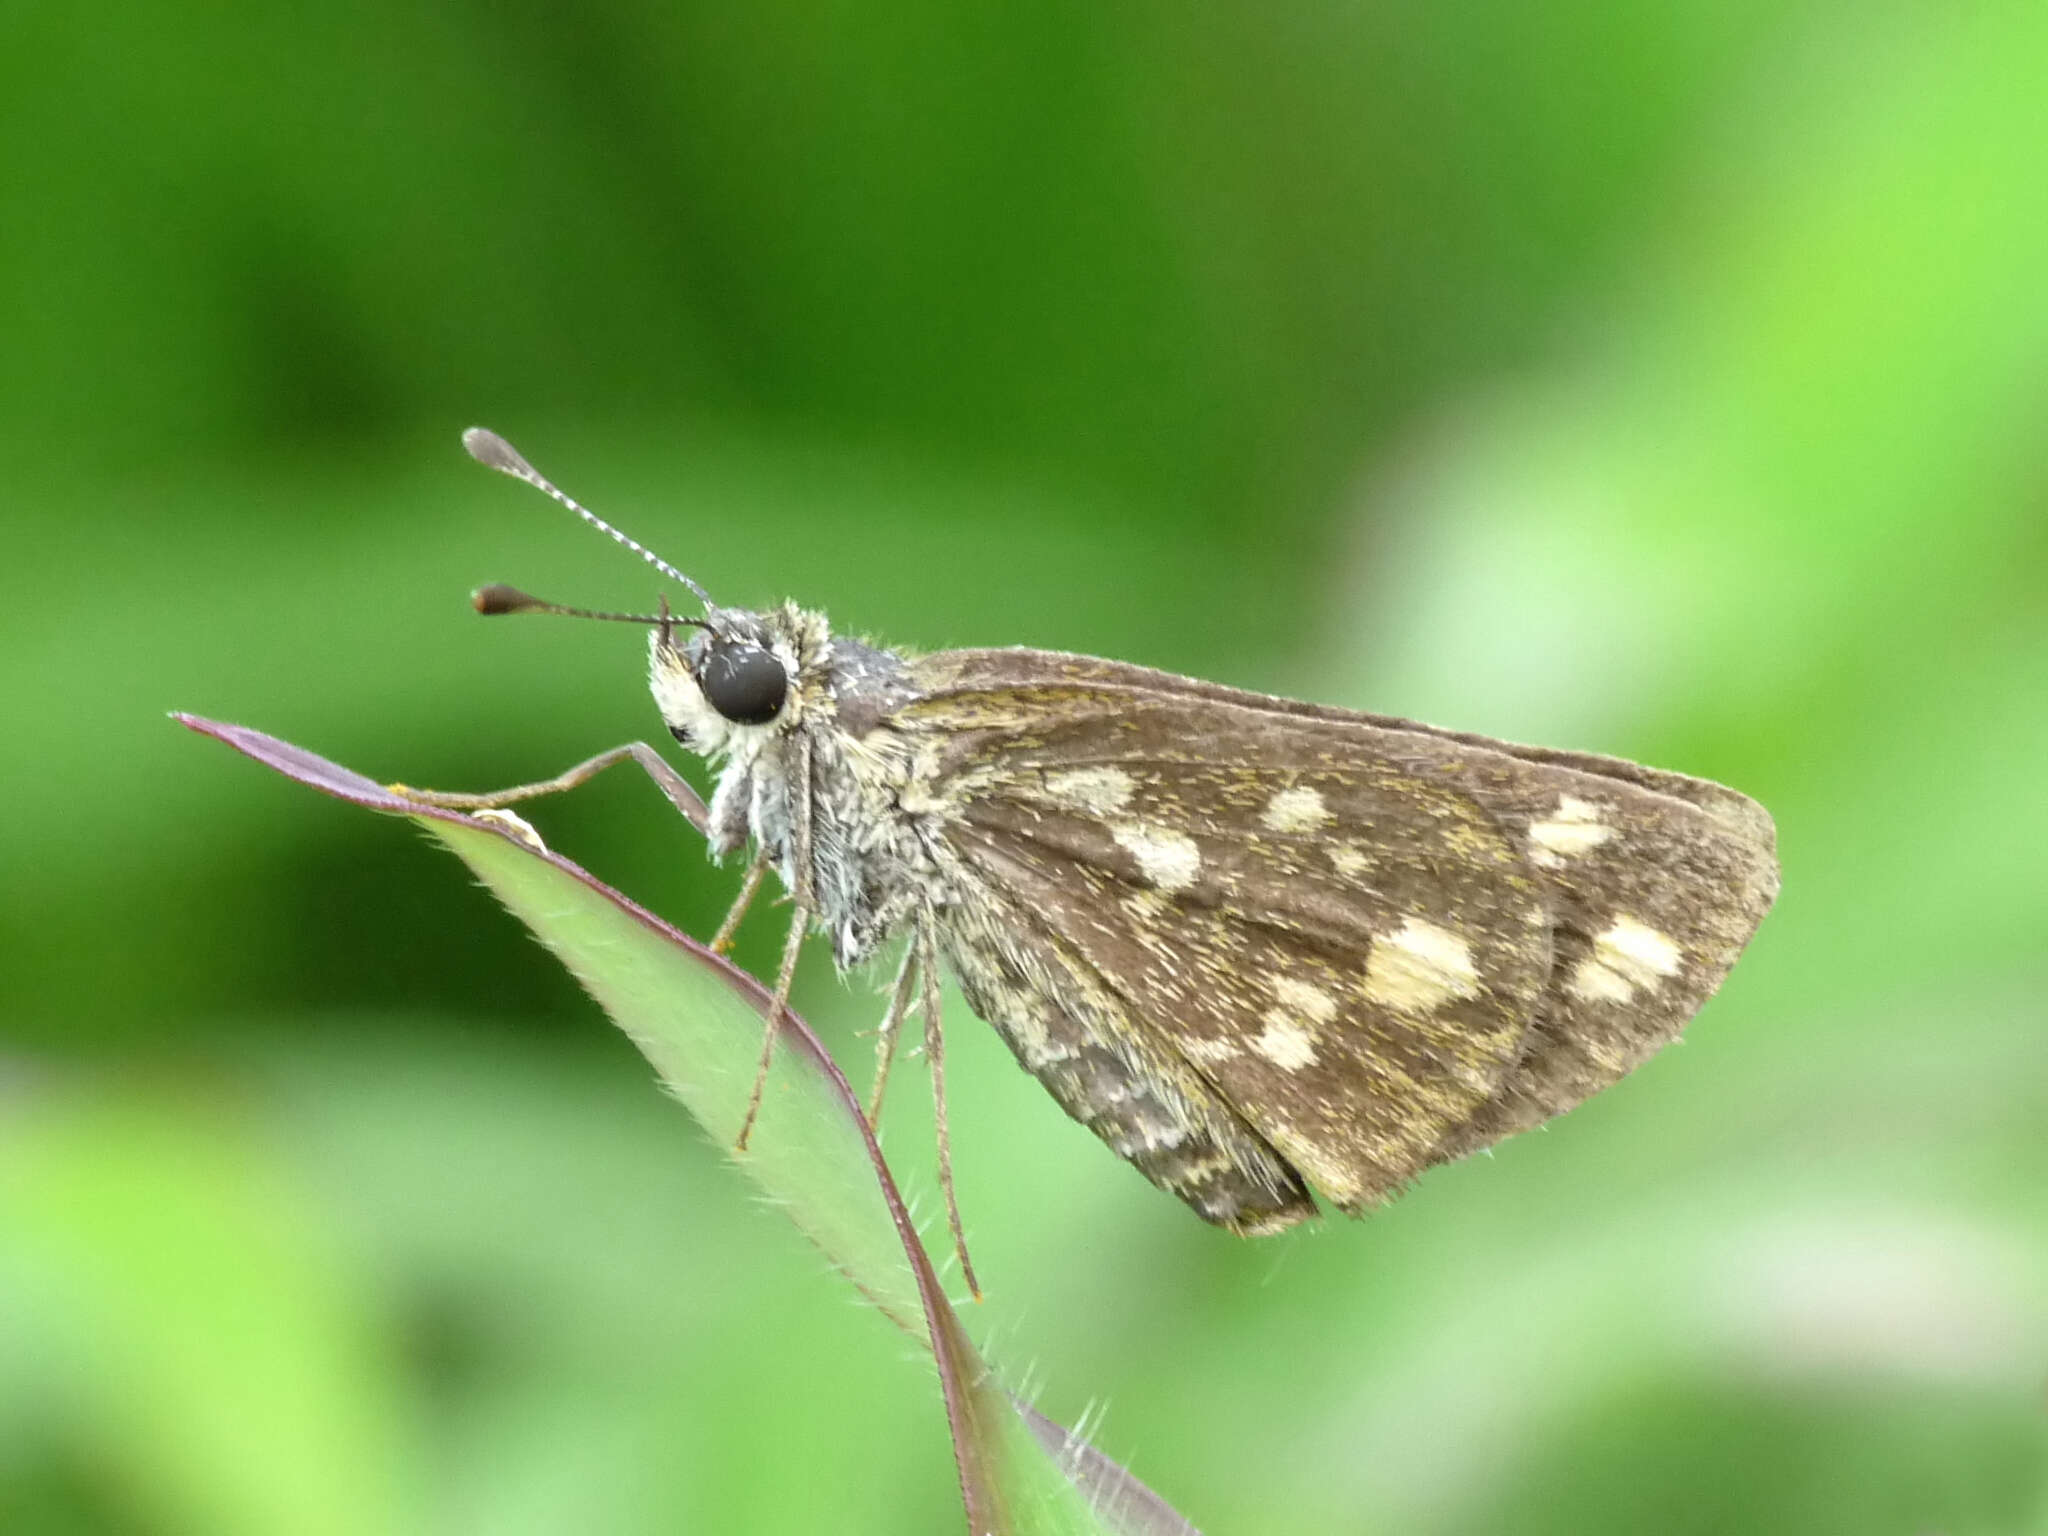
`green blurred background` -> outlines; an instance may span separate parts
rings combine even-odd
[[[2004,1532],[2048,1530],[2048,786],[2048,6],[2013,4],[1087,5],[413,5],[10,8],[0,66],[0,483],[6,486],[0,1069],[0,1529],[40,1533],[945,1532],[960,1518],[940,1412],[916,1355],[753,1196],[547,957],[419,837],[275,780],[163,719],[174,706],[261,726],[379,777],[478,789],[541,775],[658,724],[641,687],[641,637],[608,626],[476,621],[467,588],[501,578],[577,603],[645,605],[650,573],[457,450],[479,420],[733,603],[800,595],[850,628],[921,647],[1032,642],[1687,769],[1754,792],[1779,818],[1786,893],[1745,962],[1680,1047],[1553,1127],[1432,1177],[1385,1215],[1249,1245],[1204,1228],[1070,1124],[963,1009],[950,1030],[957,1175],[989,1301],[969,1318],[994,1358],[1212,1533]],[[732,892],[648,786],[621,774],[535,812],[551,842],[700,934]],[[879,1001],[818,953],[797,998],[860,1078]],[[899,1081],[887,1140],[930,1210],[929,1110],[916,1072]],[[754,924],[741,959],[768,965],[776,924]]]

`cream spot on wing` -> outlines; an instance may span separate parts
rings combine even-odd
[[[1589,956],[1574,967],[1567,981],[1567,990],[1574,996],[1587,1001],[1626,1003],[1633,998],[1636,989],[1630,982],[1595,958]]]
[[[1655,979],[1674,975],[1680,967],[1682,952],[1679,945],[1665,934],[1626,914],[1620,914],[1613,925],[1595,941],[1597,948],[1613,956],[1609,964],[1641,977],[1643,985],[1656,985]]]
[[[1191,1061],[1198,1064],[1212,1064],[1228,1060],[1240,1054],[1240,1048],[1236,1042],[1227,1039],[1211,1040],[1184,1038],[1178,1042],[1179,1049]]]
[[[1557,808],[1549,819],[1532,823],[1529,829],[1532,861],[1543,867],[1557,868],[1568,858],[1581,856],[1611,839],[1616,829],[1602,822],[1600,806],[1566,794],[1560,798]]]
[[[1309,1032],[1276,1009],[1266,1015],[1266,1028],[1251,1042],[1254,1048],[1274,1064],[1288,1071],[1297,1071],[1313,1063],[1316,1057],[1313,1039]]]
[[[1333,820],[1320,792],[1304,785],[1282,789],[1274,794],[1263,809],[1261,819],[1265,826],[1276,833],[1300,834],[1314,831]]]
[[[1641,990],[1650,992],[1679,970],[1683,954],[1679,945],[1663,933],[1626,914],[1618,914],[1613,924],[1594,940],[1592,952],[1575,966],[1566,986],[1575,995],[1585,1000],[1627,1003]]]
[[[1469,945],[1455,933],[1422,919],[1409,917],[1395,933],[1375,937],[1368,960],[1364,991],[1368,999],[1399,1011],[1428,1012],[1450,1000],[1474,996],[1478,990],[1478,980]]]
[[[1315,984],[1284,974],[1275,974],[1269,980],[1270,989],[1283,1007],[1290,1013],[1317,1025],[1326,1024],[1335,1019],[1338,1009],[1337,1001]]]
[[[1135,783],[1129,774],[1115,767],[1099,766],[1062,771],[1048,775],[1044,782],[1046,794],[1058,804],[1104,820],[1127,807],[1135,791]]]
[[[1132,822],[1123,822],[1112,826],[1113,839],[1135,859],[1144,878],[1162,891],[1180,891],[1192,886],[1200,873],[1201,863],[1199,848],[1191,838],[1177,830]]]
[[[1357,879],[1367,872],[1372,864],[1371,855],[1357,843],[1340,843],[1327,848],[1328,859],[1339,874],[1351,879]]]

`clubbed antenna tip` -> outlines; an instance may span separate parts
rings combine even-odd
[[[497,615],[547,609],[552,606],[516,588],[502,584],[490,584],[473,591],[471,600],[476,613],[487,615]]]
[[[463,445],[472,457],[484,465],[531,482],[539,478],[533,468],[507,441],[491,430],[481,427],[471,427],[462,434]]]

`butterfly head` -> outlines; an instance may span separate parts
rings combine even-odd
[[[714,609],[709,620],[685,630],[665,616],[653,628],[649,653],[649,687],[666,726],[681,745],[707,756],[726,754],[753,739],[794,728],[826,684],[820,664],[831,638],[823,616],[788,605],[764,613]]]

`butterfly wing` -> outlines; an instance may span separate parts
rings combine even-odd
[[[1245,1230],[1273,1230],[1313,1210],[1286,1175],[1302,1175],[1347,1210],[1388,1198],[1418,1172],[1549,1116],[1618,1077],[1678,1031],[1733,962],[1776,889],[1766,817],[1732,791],[1610,760],[1519,749],[1397,721],[1245,693],[1115,663],[1034,651],[945,652],[912,665],[920,695],[889,721],[912,744],[918,800],[934,815],[958,898],[940,915],[942,939],[970,999],[1069,1111],[1208,1218]]]

